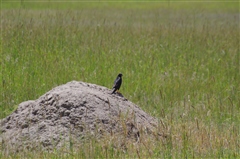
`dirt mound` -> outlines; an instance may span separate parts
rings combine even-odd
[[[156,120],[142,110],[136,105],[129,101],[124,97],[117,94],[112,95],[110,90],[108,88],[92,84],[81,82],[73,81],[55,88],[43,95],[38,99],[21,103],[13,113],[7,117],[1,120],[0,140],[5,148],[19,150],[23,148],[27,148],[40,147],[46,149],[58,148],[64,146],[70,141],[73,143],[80,143],[82,139],[92,136],[99,138],[108,135],[114,135],[125,134],[126,138],[138,141],[140,135],[139,131],[150,132],[156,127]]]

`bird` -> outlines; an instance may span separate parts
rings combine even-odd
[[[119,90],[121,86],[122,82],[122,75],[123,77],[122,73],[119,73],[117,77],[114,82],[113,89],[112,87],[113,90],[111,94],[112,94]]]

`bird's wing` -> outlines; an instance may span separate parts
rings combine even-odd
[[[120,79],[120,77],[117,77],[115,81],[114,80],[114,84],[113,86],[114,88]]]

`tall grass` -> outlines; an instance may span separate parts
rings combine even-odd
[[[11,3],[3,2],[1,11],[1,67],[0,82],[1,86],[0,117],[4,118],[14,110],[20,102],[37,98],[44,93],[54,87],[72,80],[79,80],[105,86],[110,88],[115,77],[119,72],[123,73],[123,83],[121,90],[125,97],[136,103],[143,109],[160,120],[160,127],[166,131],[169,137],[165,140],[155,141],[144,138],[140,144],[128,144],[125,150],[113,146],[110,139],[101,142],[91,141],[84,143],[89,146],[80,146],[78,150],[71,153],[56,153],[36,152],[40,158],[83,158],[96,157],[103,158],[122,157],[133,158],[142,157],[179,158],[209,157],[230,158],[239,156],[240,95],[239,26],[239,12],[236,3],[137,3],[133,3],[125,9],[126,3],[86,3],[69,3],[64,9],[64,3],[58,3],[57,7],[48,3]],[[19,158],[26,157],[34,158],[36,154],[26,152],[15,156]],[[7,157],[2,151],[0,157]],[[13,158],[16,154],[10,154]]]

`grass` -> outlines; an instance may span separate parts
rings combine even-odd
[[[20,102],[32,99],[36,99],[47,91],[54,87],[72,80],[76,80],[99,84],[110,88],[114,79],[119,72],[123,72],[123,84],[121,90],[125,97],[137,104],[144,110],[159,119],[159,127],[167,132],[169,136],[166,140],[151,140],[146,137],[138,144],[126,144],[125,149],[113,145],[113,140],[109,138],[102,141],[89,140],[85,142],[72,152],[51,152],[37,151],[33,153],[28,151],[17,154],[8,154],[1,145],[0,158],[153,158],[239,158],[240,139],[240,86],[239,81],[240,77],[239,32],[239,13],[238,2],[166,2],[157,3],[153,2],[143,3],[131,2],[77,3],[60,3],[56,5],[50,2],[46,3],[34,2],[12,3],[4,0],[1,4],[1,57],[0,92],[1,96],[0,105],[0,118],[4,118],[14,110]]]

